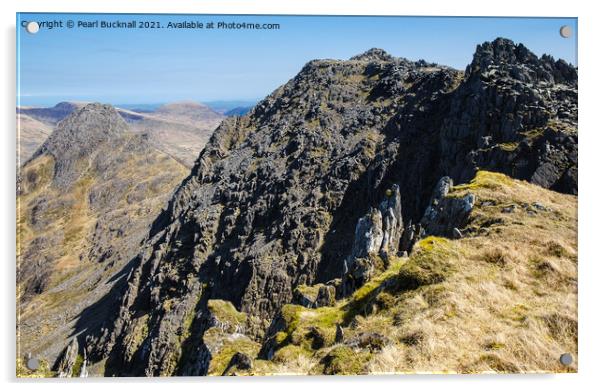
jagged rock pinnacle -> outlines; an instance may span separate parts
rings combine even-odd
[[[251,338],[260,338],[283,305],[292,302],[294,289],[338,280],[345,290],[360,287],[381,264],[384,256],[407,251],[422,232],[410,222],[421,220],[437,181],[445,175],[462,184],[474,177],[476,169],[490,169],[566,192],[576,191],[576,86],[565,83],[565,73],[546,59],[540,60],[522,46],[503,39],[480,45],[467,74],[450,68],[395,58],[380,49],[372,49],[348,61],[318,60],[309,62],[300,73],[257,105],[248,115],[223,121],[199,156],[190,176],[182,183],[161,215],[156,219],[137,259],[115,318],[107,321],[106,330],[89,336],[90,357],[107,358],[108,375],[206,374],[208,367],[203,336],[208,329],[200,322],[189,329],[191,344],[183,347],[174,330],[192,313],[200,320],[208,311],[203,300],[220,299],[231,301],[237,310],[249,314],[247,332]],[[433,210],[424,222],[429,233],[439,229],[444,236],[460,226],[460,220],[474,204],[474,196],[446,202]],[[126,337],[136,333],[135,317],[143,311],[156,313],[147,323],[149,334],[144,340]],[[385,193],[388,198],[376,208]],[[166,308],[164,302],[178,303]]]
[[[361,54],[351,57],[350,60],[361,61],[391,61],[395,58],[384,50],[379,48],[372,48]]]
[[[502,72],[507,71],[515,78],[533,82],[537,82],[541,81],[550,83],[557,82],[573,84],[577,82],[577,71],[575,67],[567,63],[563,60],[555,60],[552,56],[544,54],[539,58],[521,43],[515,44],[512,40],[504,38],[498,38],[491,42],[485,42],[477,46],[473,59],[467,70],[467,74],[471,75],[474,74],[478,75],[490,71],[492,67],[501,68]]]
[[[76,175],[73,168],[77,161],[95,151],[100,144],[117,138],[129,129],[123,119],[111,105],[93,103],[87,105],[76,111],[60,122],[55,130],[32,157],[32,159],[43,154],[50,154],[55,160],[55,183],[61,185],[70,184]]]

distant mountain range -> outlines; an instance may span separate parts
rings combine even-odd
[[[242,108],[249,108],[254,107],[258,100],[217,100],[215,101],[209,101],[204,103],[216,111],[228,115],[227,113]]]
[[[67,338],[73,325],[73,321],[87,305],[108,293],[114,282],[110,279],[136,254],[154,216],[159,213],[175,187],[185,177],[188,169],[169,155],[155,148],[145,134],[132,132],[130,127],[112,106],[97,104],[71,104],[74,111],[61,121],[20,170],[17,196],[18,214],[18,286],[19,328],[25,337],[20,341],[22,350],[31,351],[35,348],[47,349],[52,354],[58,354],[63,346],[57,342]],[[37,110],[38,118],[46,118],[48,122],[57,121],[61,108],[67,108],[69,104],[61,104],[57,109]],[[111,308],[103,307],[102,312]]]
[[[576,67],[546,55],[539,57],[522,45],[502,38],[477,45],[472,61],[463,72],[447,66],[395,57],[376,47],[347,60],[313,60],[244,115],[227,117],[202,104],[183,102],[140,111],[97,104],[64,103],[48,109],[22,108],[17,110],[30,140],[52,131],[21,168],[18,179],[18,332],[21,351],[44,358],[58,376],[132,376],[401,373],[434,371],[460,373],[577,371],[577,365],[562,366],[557,357],[563,352],[577,353],[577,266],[578,76]]]
[[[217,112],[206,105],[195,102],[175,102],[144,110],[122,108],[116,107],[117,112],[130,124],[131,131],[148,134],[150,142],[160,150],[168,154],[188,167],[192,165],[213,131],[226,116]],[[17,111],[20,128],[19,136],[21,141],[19,151],[19,162],[24,163],[44,141],[54,127],[62,120],[76,110],[85,106],[87,102],[62,102],[52,107],[18,107]]]
[[[202,103],[218,113],[225,114],[230,111],[234,111],[243,108],[251,108],[256,104],[258,100],[215,100],[213,101],[203,101]],[[116,107],[138,112],[153,112],[166,103],[122,103],[120,104],[115,104]]]
[[[239,106],[225,112],[224,114],[229,117],[234,116],[242,116],[247,114],[252,108],[252,106]]]

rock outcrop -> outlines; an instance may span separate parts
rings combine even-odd
[[[453,185],[453,181],[448,177],[443,177],[437,184],[434,190],[429,204],[419,224],[423,230],[423,234],[429,235],[453,237],[458,237],[459,229],[465,224],[467,219],[475,204],[475,196],[470,193],[460,198],[446,197]]]
[[[310,287],[303,285],[299,286],[294,290],[292,302],[308,308],[317,308],[325,306],[329,306],[334,303],[336,296],[336,287],[337,289],[336,281],[333,280],[326,284],[317,284]]]
[[[425,232],[453,237],[476,200],[469,196],[456,200],[444,196],[453,182],[462,184],[472,178],[477,168],[489,168],[566,193],[576,193],[577,147],[576,120],[577,69],[547,56],[538,58],[521,45],[500,39],[480,46],[465,73],[444,66],[395,58],[379,50],[371,50],[348,61],[318,60],[309,62],[297,76],[265,98],[247,116],[228,118],[218,127],[187,177],[152,226],[133,265],[114,317],[87,335],[87,355],[97,361],[107,358],[108,375],[138,375],[203,374],[208,372],[206,327],[190,327],[186,333],[180,329],[190,317],[203,320],[209,311],[208,303],[215,299],[232,303],[237,310],[246,314],[244,337],[257,342],[277,329],[278,321],[273,319],[285,304],[292,302],[296,287],[327,283],[344,275],[353,276],[352,290],[361,285],[388,255],[410,250],[413,242]],[[142,338],[132,338],[142,321],[148,327]],[[265,343],[262,355],[269,357],[275,346]],[[194,349],[184,341],[195,341]]]
[[[404,230],[403,219],[402,215],[400,190],[398,184],[393,184],[391,188],[385,191],[385,197],[377,209],[372,207],[367,215],[359,219],[356,226],[354,240],[351,254],[346,258],[342,276],[342,290],[340,294],[344,295],[351,292],[371,278],[376,270],[385,268],[389,255],[397,255],[400,250],[401,240]]]
[[[78,376],[79,374],[74,373],[74,369],[79,369],[75,368],[78,360],[79,352],[79,345],[76,338],[73,338],[71,342],[65,349],[62,355],[57,362],[55,370],[58,372],[58,376],[62,378],[69,377]]]
[[[355,259],[368,257],[372,255],[377,255],[383,244],[383,222],[381,210],[372,207],[367,214],[359,219],[355,231],[355,235],[353,245],[349,259],[346,263],[346,268],[349,268],[349,264],[355,261]]]
[[[472,62],[466,69],[465,78],[455,93],[444,125],[441,130],[442,172],[461,184],[473,177],[477,168],[502,172],[519,179],[525,179],[544,187],[571,194],[577,194],[576,168],[577,164],[577,69],[562,60],[556,60],[546,55],[539,58],[521,44],[517,45],[506,39],[499,38],[478,46]]]
[[[89,104],[75,111],[61,122],[32,158],[21,167],[17,199],[17,283],[19,319],[20,348],[52,363],[72,338],[77,335],[81,357],[85,356],[84,335],[78,336],[82,331],[96,328],[113,310],[113,296],[128,274],[128,264],[137,253],[152,221],[167,202],[174,189],[186,175],[187,171],[183,165],[156,149],[141,135],[130,132],[128,126],[112,106],[99,104]]]
[[[388,254],[395,254],[399,251],[400,241],[404,227],[401,206],[401,198],[399,186],[395,183],[391,189],[386,189],[386,197],[379,206],[383,222],[382,228],[383,234],[382,242],[378,253],[385,258]]]

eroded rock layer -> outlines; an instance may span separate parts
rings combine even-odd
[[[169,204],[154,223],[131,272],[127,288],[117,297],[117,314],[98,331],[88,333],[85,343],[89,358],[98,361],[106,358],[106,375],[203,375],[208,371],[212,348],[208,349],[208,304],[211,299],[231,302],[237,310],[247,314],[244,324],[245,337],[259,342],[282,306],[293,301],[293,293],[299,286],[338,286],[348,270],[350,257],[364,259],[373,253],[385,262],[387,253],[409,250],[423,229],[437,230],[436,235],[458,236],[458,214],[448,210],[470,212],[475,199],[448,201],[433,194],[433,189],[445,187],[444,175],[457,184],[468,181],[479,168],[499,171],[561,192],[577,194],[577,70],[568,63],[545,56],[539,58],[522,46],[502,38],[480,45],[465,72],[422,61],[413,62],[373,49],[348,61],[318,60],[309,62],[296,77],[272,93],[244,117],[227,119],[219,126]],[[368,244],[353,243],[359,233],[372,235]],[[242,356],[230,366],[247,365]],[[308,306],[316,306],[316,300],[308,299]]]

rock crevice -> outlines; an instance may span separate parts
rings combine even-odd
[[[183,349],[178,328],[192,312],[201,319],[206,308],[197,304],[216,299],[231,302],[237,310],[248,314],[246,333],[250,338],[261,339],[282,306],[293,301],[296,287],[325,283],[342,276],[343,292],[355,289],[369,278],[374,269],[384,267],[388,257],[409,251],[414,241],[425,234],[455,237],[476,201],[470,194],[460,199],[445,197],[453,182],[466,183],[479,168],[499,171],[568,193],[576,193],[577,142],[576,125],[576,69],[568,64],[532,54],[521,45],[501,39],[480,46],[465,73],[440,65],[395,58],[375,49],[348,61],[318,60],[308,63],[297,76],[276,90],[244,117],[228,119],[218,128],[164,212],[154,222],[121,301],[118,316],[107,321],[105,333],[90,343],[110,358],[114,368],[128,368],[149,375],[180,373],[195,356]],[[151,311],[147,335],[135,355],[125,357],[114,352],[127,351],[132,342],[126,337],[135,333],[135,316],[142,311]],[[203,338],[202,331],[195,329],[194,339]],[[231,366],[245,365],[243,356]],[[305,304],[318,305],[313,299]]]

